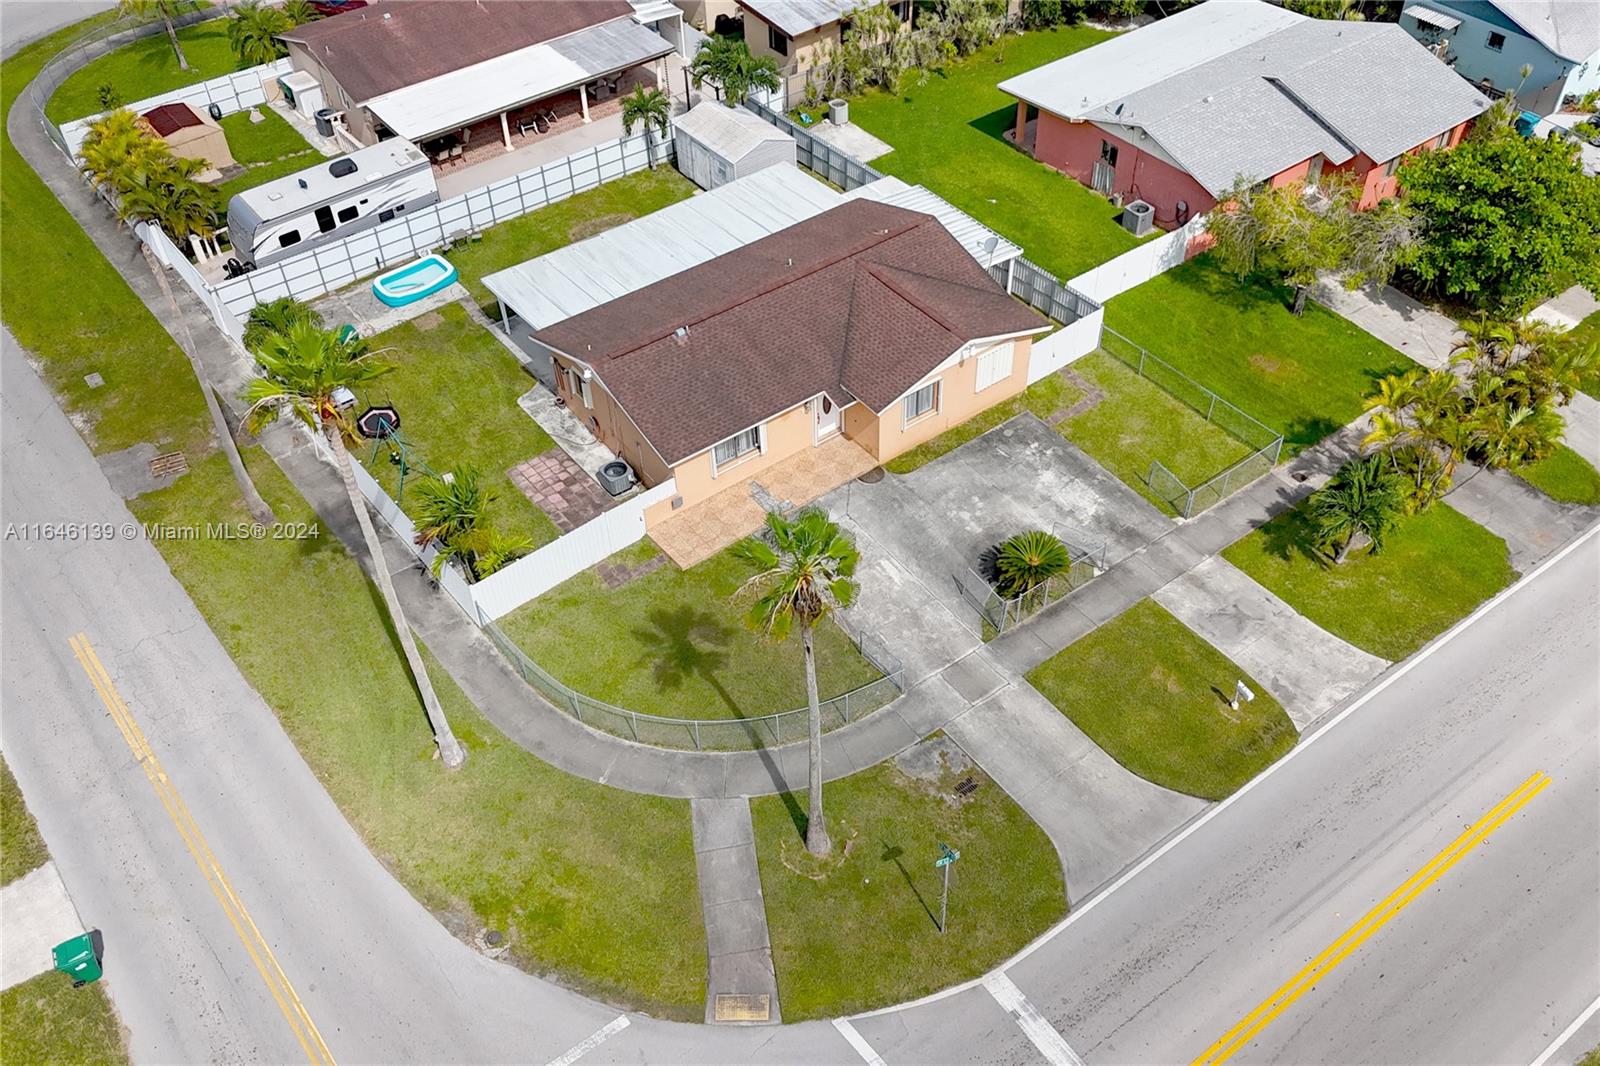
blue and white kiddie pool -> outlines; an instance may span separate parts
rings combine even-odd
[[[457,269],[439,254],[431,254],[412,263],[379,276],[373,283],[372,290],[379,300],[391,307],[404,306],[437,292],[455,282],[458,276]]]

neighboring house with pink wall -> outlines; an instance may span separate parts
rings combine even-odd
[[[1016,125],[1008,136],[1038,159],[1110,197],[1152,203],[1157,223],[1170,229],[1211,208],[1237,181],[1313,184],[1334,173],[1352,173],[1362,182],[1362,208],[1396,194],[1398,162],[1407,154],[1453,146],[1491,101],[1453,74],[1395,24],[1315,20],[1259,0],[1213,0],[1006,80],[998,88],[1018,99]]]

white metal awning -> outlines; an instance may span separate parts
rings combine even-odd
[[[630,0],[634,9],[633,20],[642,25],[649,25],[665,19],[674,19],[681,18],[682,10],[668,0]]]
[[[554,41],[541,43],[387,93],[367,101],[365,106],[400,136],[413,141],[420,141],[627,68],[658,58],[674,50],[671,42],[627,17],[587,28]]]
[[[1459,19],[1421,5],[1410,5],[1403,10],[1403,15],[1410,16],[1419,22],[1447,31],[1456,30],[1461,24]]]

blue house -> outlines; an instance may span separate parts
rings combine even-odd
[[[1515,92],[1519,106],[1542,116],[1558,112],[1565,101],[1600,89],[1600,0],[1426,0],[1405,6],[1399,23],[1404,29],[1472,83],[1499,93]]]

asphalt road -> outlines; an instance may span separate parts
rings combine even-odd
[[[1600,539],[1590,539],[1292,755],[984,986],[853,1022],[865,1052],[892,1062],[1040,1062],[1123,1062],[1193,1060],[1536,772],[1551,781],[1237,1051],[1236,1062],[1528,1062],[1600,992],[1600,633]],[[717,1030],[630,1017],[487,959],[450,937],[366,850],[197,613],[152,546],[141,540],[60,541],[11,537],[3,543],[0,738],[82,916],[107,936],[107,983],[141,1062],[306,1061],[307,1018],[338,1061],[861,1062],[832,1024]],[[3,338],[0,522],[128,522],[132,518],[6,333]],[[132,719],[110,713],[70,641],[83,632]],[[196,828],[205,837],[209,876],[191,849]],[[157,788],[174,787],[184,802],[177,819]],[[164,776],[133,754],[144,737]]]
[[[116,6],[115,0],[0,0],[0,53],[8,57],[20,47],[55,30]]]

